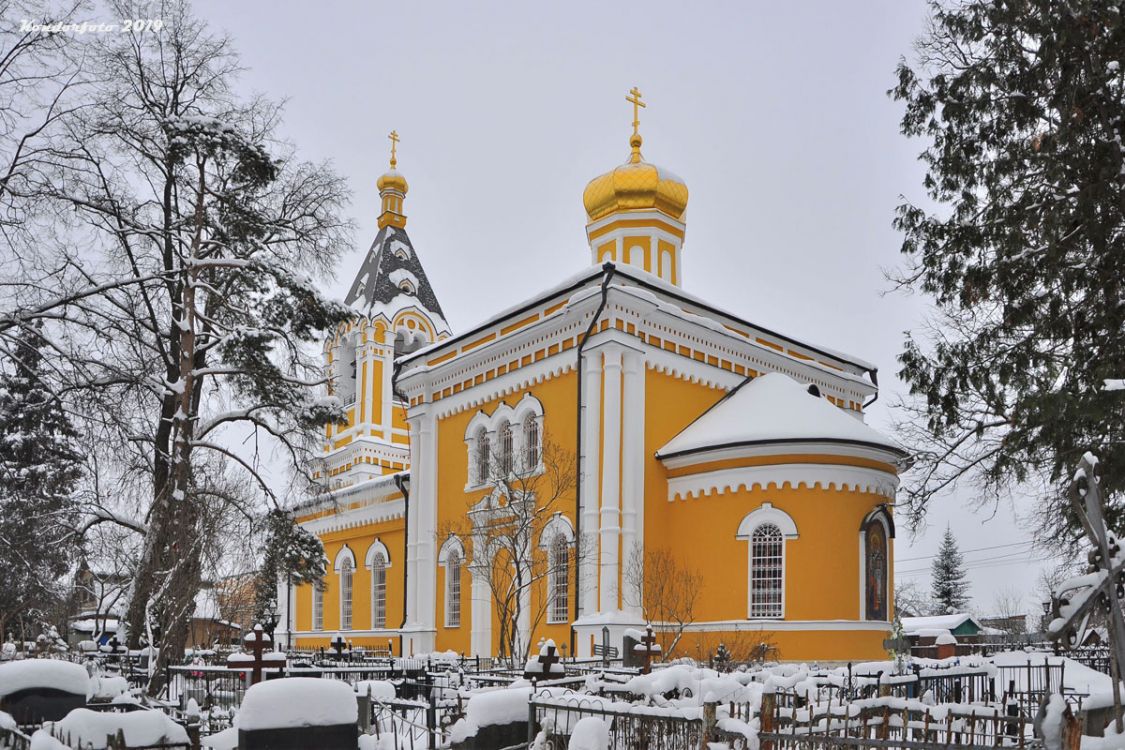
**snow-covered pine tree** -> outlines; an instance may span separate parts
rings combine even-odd
[[[76,506],[73,490],[82,470],[76,433],[59,400],[44,381],[43,352],[45,342],[38,326],[30,325],[21,330],[4,369],[0,371],[0,583],[0,634],[15,627],[24,632],[59,593],[59,577],[65,573],[76,545],[66,541],[73,528]]]
[[[907,266],[893,280],[934,297],[938,317],[925,327],[925,339],[908,337],[901,357],[901,375],[915,396],[902,423],[917,462],[899,497],[904,516],[917,523],[929,500],[963,477],[973,480],[983,502],[998,502],[1024,480],[1046,480],[1038,510],[1042,539],[1061,543],[1077,537],[1061,529],[1079,530],[1063,489],[1082,453],[1091,449],[1102,459],[1103,483],[1109,493],[1125,491],[1125,397],[1105,384],[1125,375],[1125,135],[1125,19],[1117,2],[1086,2],[965,0],[953,3],[930,0],[931,24],[917,46],[917,61],[900,63],[892,96],[905,103],[901,132],[924,140],[925,201],[903,202],[896,218]],[[1122,529],[1121,511],[1108,509],[1114,529]]]
[[[300,585],[321,580],[325,575],[327,562],[322,543],[317,536],[295,525],[293,514],[285,510],[275,509],[267,514],[265,523],[266,529],[265,551],[255,582],[255,621],[263,624],[271,605],[276,605],[277,587],[280,579],[285,579],[289,584]]]
[[[947,526],[938,554],[932,564],[931,577],[932,598],[939,614],[947,614],[961,612],[968,603],[968,584],[961,554],[951,529]]]

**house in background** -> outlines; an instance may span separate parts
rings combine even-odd
[[[130,583],[129,575],[119,570],[101,567],[97,562],[92,563],[83,557],[74,576],[70,611],[74,613],[69,616],[66,639],[71,647],[84,640],[94,640],[100,645],[109,641],[117,632],[120,618],[124,611],[127,593]]]

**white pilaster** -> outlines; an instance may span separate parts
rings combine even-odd
[[[419,495],[416,490],[416,485],[420,484],[421,474],[420,467],[413,463],[419,458],[418,449],[421,445],[420,428],[420,418],[414,417],[409,419],[410,441],[412,452],[411,490],[409,494],[407,509],[406,570],[406,585],[407,589],[405,627],[414,627],[418,621],[418,590],[417,583],[419,579],[418,554],[418,534],[420,526]]]
[[[581,506],[581,537],[578,542],[582,551],[579,560],[579,574],[581,578],[581,598],[579,602],[579,615],[597,611],[597,543],[600,463],[600,428],[602,357],[600,350],[584,354],[582,365],[583,388],[582,421],[583,435],[581,477],[582,483]]]
[[[392,409],[394,400],[393,385],[393,364],[394,356],[393,333],[388,330],[384,335],[390,340],[381,349],[382,353],[380,357],[382,366],[381,399],[381,423],[383,440],[389,443],[392,442],[392,430],[393,426]]]
[[[619,347],[610,345],[603,350],[604,374],[602,473],[599,536],[600,541],[599,590],[599,610],[603,612],[616,611],[619,607],[618,583],[619,579],[620,508],[621,442],[621,397],[622,353]]]
[[[622,507],[622,551],[621,574],[622,608],[639,617],[641,612],[638,592],[628,590],[629,583],[627,579],[630,568],[635,562],[639,565],[643,551],[644,529],[644,469],[645,369],[642,352],[627,349],[624,355],[623,410],[621,445],[622,455],[621,501]]]
[[[470,566],[471,580],[471,638],[470,647],[472,656],[492,656],[492,597],[486,570],[487,562],[474,560]],[[473,555],[487,555],[483,541],[479,539],[474,542]]]

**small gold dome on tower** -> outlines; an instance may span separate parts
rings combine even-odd
[[[629,138],[632,151],[629,160],[611,171],[597,177],[588,184],[583,193],[583,204],[591,222],[618,211],[629,210],[657,209],[676,219],[682,219],[688,205],[688,188],[682,179],[670,172],[643,160],[640,150],[642,139],[638,133]]]

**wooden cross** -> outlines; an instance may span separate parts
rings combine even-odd
[[[392,143],[390,165],[392,169],[396,167],[397,163],[397,143],[399,142],[400,138],[396,130],[392,130],[388,137]]]
[[[285,655],[277,652],[264,653],[266,646],[272,644],[270,637],[265,634],[261,625],[257,623],[254,627],[252,636],[248,636],[243,640],[249,643],[253,655],[252,659],[236,658],[245,656],[245,654],[232,654],[228,657],[227,668],[245,672],[248,667],[251,671],[251,686],[261,681],[263,668],[270,667],[283,667],[287,664]]]
[[[661,653],[661,647],[656,642],[651,625],[646,627],[646,634],[642,637],[640,642],[634,646],[634,652],[640,652],[644,658],[644,665],[642,669],[642,674],[647,674],[651,673],[651,660],[653,655]]]
[[[335,639],[330,645],[336,653],[338,659],[342,658],[343,651],[348,648],[348,642],[343,639],[342,635],[338,634]]]
[[[639,131],[639,109],[647,106],[641,99],[642,95],[638,88],[634,86],[629,92],[629,94],[625,99],[633,105],[633,123],[634,135],[637,135]]]

